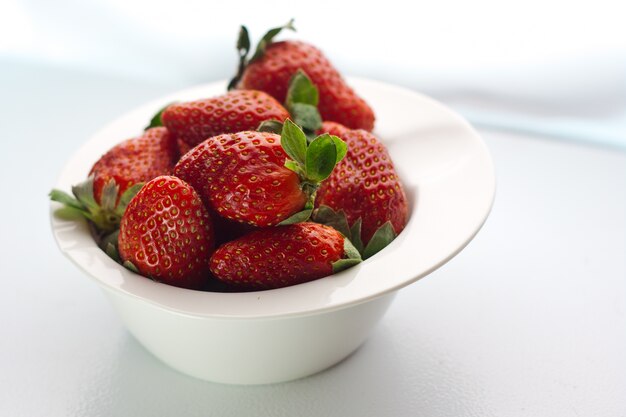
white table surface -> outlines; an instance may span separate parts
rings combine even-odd
[[[317,375],[290,383],[250,387],[228,386],[199,381],[170,370],[142,348],[122,326],[96,285],[69,263],[56,248],[49,231],[47,193],[72,150],[106,122],[145,101],[172,91],[176,86],[159,86],[136,80],[11,64],[2,66],[0,110],[2,197],[0,324],[0,416],[311,416],[626,416],[626,153],[498,132],[481,132],[494,156],[498,179],[498,191],[493,211],[483,230],[461,254],[430,276],[402,290],[390,310],[364,346],[339,365]]]

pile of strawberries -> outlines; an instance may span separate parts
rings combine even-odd
[[[87,181],[72,188],[73,196],[58,190],[51,191],[50,198],[65,205],[57,211],[61,217],[86,217],[101,248],[113,259],[145,277],[183,288],[222,291],[244,291],[277,288],[315,280],[351,266],[383,249],[403,229],[407,216],[406,196],[385,146],[371,133],[375,118],[371,107],[351,89],[319,49],[300,41],[272,41],[282,29],[294,29],[291,23],[268,31],[251,56],[247,29],[242,26],[237,44],[240,59],[238,71],[225,95],[183,103],[172,103],[158,113],[140,137],[126,140],[111,149],[94,164]]]

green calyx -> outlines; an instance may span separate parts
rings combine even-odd
[[[386,222],[378,228],[368,243],[364,245],[361,238],[361,231],[362,219],[360,218],[350,226],[347,220],[346,213],[342,210],[336,211],[327,206],[323,205],[314,210],[312,217],[314,222],[320,223],[334,228],[351,241],[354,247],[361,255],[364,260],[369,258],[377,253],[391,243],[397,236],[393,227],[390,221]]]
[[[290,81],[284,106],[289,112],[294,123],[301,127],[306,137],[309,142],[316,138],[316,133],[322,126],[322,119],[317,107],[319,100],[319,93],[317,88],[303,70],[298,70],[292,77]],[[282,130],[282,123],[275,120],[261,122],[257,130],[271,132],[280,134]]]
[[[127,260],[125,261],[120,257],[118,246],[119,229],[118,229],[108,234],[103,234],[96,231],[96,235],[95,237],[99,247],[112,259],[117,263],[123,266],[127,269],[133,272],[138,274],[140,273],[135,265],[131,262]]]
[[[282,26],[270,29],[261,39],[258,43],[254,53],[250,59],[247,59],[251,48],[251,44],[248,30],[245,26],[241,26],[236,46],[239,57],[239,61],[237,73],[231,80],[228,85],[228,90],[234,90],[242,77],[246,67],[250,63],[261,58],[265,52],[268,45],[272,43],[273,39],[283,30],[289,30],[296,31],[295,27],[293,25],[294,21],[292,18],[288,23]]]
[[[347,237],[344,240],[344,254],[345,258],[340,259],[332,263],[333,273],[337,273],[353,266],[363,261],[359,252]]]
[[[319,135],[309,143],[303,130],[288,118],[282,126],[281,135],[281,145],[290,159],[285,160],[285,167],[297,173],[300,178],[302,191],[307,195],[307,202],[303,210],[280,223],[282,225],[306,221],[312,214],[316,192],[322,181],[329,177],[337,163],[345,157],[347,150],[347,145],[340,138],[327,134]]]
[[[112,178],[103,186],[99,205],[95,200],[93,187],[94,177],[90,176],[86,181],[77,185],[72,187],[72,192],[73,196],[59,190],[53,189],[49,194],[50,199],[64,205],[55,212],[61,217],[68,219],[85,218],[93,224],[98,234],[102,236],[108,235],[114,232],[118,229],[122,217],[130,201],[137,193],[144,184],[136,184],[130,187],[120,196],[118,202],[119,187]],[[102,248],[107,251],[106,247]]]
[[[319,100],[319,93],[317,88],[303,70],[298,70],[293,76],[290,81],[286,98],[285,106],[296,124],[302,128],[308,140],[311,141],[315,138],[317,132],[322,126],[322,119],[317,107]]]

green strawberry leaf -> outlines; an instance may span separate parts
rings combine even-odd
[[[71,196],[63,191],[53,189],[49,194],[50,199],[65,205],[54,212],[58,217],[67,220],[75,220],[78,218],[85,218],[91,221],[95,221],[94,216],[85,203],[79,199]],[[78,186],[81,191],[79,195],[83,192],[83,188],[88,188],[88,186],[84,183]],[[99,206],[93,201],[93,207],[99,208]],[[92,196],[88,200],[88,201],[94,200]]]
[[[263,37],[259,42],[256,49],[254,54],[251,58],[249,62],[253,62],[258,59],[262,57],[268,45],[272,43],[274,37],[278,35],[282,30],[290,30],[294,31],[296,30],[293,24],[295,19],[291,19],[288,23],[282,26],[270,29]]]
[[[329,177],[337,162],[337,149],[334,141],[329,134],[323,134],[313,140],[306,151],[305,168],[306,178],[314,182],[320,182]]]
[[[322,127],[322,118],[316,106],[310,104],[300,103],[293,103],[288,108],[290,114],[297,125],[301,126],[304,132],[310,132],[313,136],[316,131]]]
[[[293,171],[301,177],[305,174],[304,173],[301,168],[301,165],[294,161],[289,159],[287,159],[284,164],[285,167]]]
[[[66,206],[72,207],[79,210],[84,211],[84,207],[77,199],[73,197],[61,190],[53,189],[49,194],[49,196],[52,201],[56,201],[65,205]]]
[[[312,82],[305,72],[299,69],[290,80],[286,98],[285,105],[295,123],[301,126],[306,135],[309,142],[315,138],[315,132],[322,127],[322,119],[317,107],[319,100],[319,93],[317,87]]]
[[[308,104],[317,107],[319,100],[319,93],[317,88],[303,70],[300,69],[294,74],[290,80],[285,103],[287,108],[291,107],[291,105],[295,103]]]
[[[337,273],[342,271],[362,262],[362,259],[341,259],[332,263],[332,267],[333,273]]]
[[[363,259],[367,259],[377,253],[384,248],[396,238],[396,234],[390,221],[387,221],[376,231],[365,248],[363,252]]]
[[[338,163],[346,156],[347,152],[347,145],[343,140],[336,136],[330,135],[330,136],[334,143],[336,148],[336,163]]]
[[[64,206],[55,210],[54,212],[56,216],[64,220],[76,220],[82,218],[87,218],[91,220],[91,214],[83,210],[70,206]]]
[[[76,198],[83,206],[88,212],[94,213],[99,210],[99,206],[94,197],[93,183],[94,179],[91,175],[85,182],[72,186],[72,192]]]
[[[344,238],[344,254],[346,258],[336,261],[332,263],[333,273],[336,273],[342,271],[359,263],[363,261],[357,249],[353,245],[348,238]]]
[[[257,131],[261,132],[265,132],[279,134],[279,136],[282,132],[283,127],[283,123],[279,121],[275,120],[268,120],[260,123],[258,127],[257,126]]]
[[[62,191],[56,190],[52,190],[49,194],[51,200],[64,204],[64,207],[54,211],[63,218],[75,218],[76,215],[80,215],[91,222],[98,234],[108,234],[118,229],[120,221],[129,202],[144,184],[137,184],[126,190],[117,202],[119,192],[119,188],[114,179],[110,179],[105,185],[102,190],[101,199],[101,204],[97,203],[94,196],[94,177],[92,174],[87,180],[72,187],[73,197]]]
[[[131,262],[127,260],[122,263],[122,264],[124,267],[133,272],[139,274],[139,272],[136,266]]]
[[[120,200],[116,208],[116,213],[121,217],[124,213],[129,203],[139,191],[143,187],[144,183],[137,183],[128,188],[125,192],[121,195]]]
[[[305,164],[307,153],[307,141],[304,132],[295,124],[290,120],[288,119],[284,122],[281,134],[281,144],[287,155],[300,164]]]
[[[119,263],[121,262],[121,259],[119,255],[117,247],[113,244],[109,242],[106,246],[105,249],[105,253],[112,259],[116,262]]]
[[[299,223],[307,221],[310,217],[312,212],[313,212],[313,208],[305,208],[305,209],[301,211],[296,213],[278,224],[279,226],[292,224]]]
[[[357,250],[362,254],[364,250],[364,246],[361,237],[362,218],[358,218],[354,223],[350,229],[350,237],[351,241]]]
[[[332,227],[349,239],[352,240],[351,231],[344,211],[334,211],[331,207],[324,205],[320,205],[315,211],[313,218],[315,222]]]
[[[320,135],[309,143],[305,134],[301,128],[289,119],[286,119],[281,129],[281,145],[285,152],[291,159],[286,159],[284,166],[298,174],[300,178],[300,185],[307,198],[307,202],[312,208],[320,182],[328,178],[338,161],[345,156],[347,148],[344,142],[339,138],[326,134]]]
[[[175,103],[169,103],[158,111],[152,118],[150,121],[149,125],[144,128],[144,131],[149,129],[151,128],[164,126],[163,125],[161,118],[162,114],[170,105]]]
[[[107,182],[102,189],[101,200],[100,206],[104,210],[110,212],[114,211],[116,205],[119,188],[114,178],[110,178]]]
[[[359,252],[353,245],[351,241],[347,238],[345,238],[344,241],[344,253],[347,257],[349,259],[356,259],[361,260],[361,256]]]
[[[118,229],[104,236],[100,242],[101,247],[104,248],[110,243],[116,246],[117,248],[117,244],[119,235],[119,229]]]
[[[121,263],[121,260],[119,256],[118,249],[118,243],[119,229],[118,229],[102,238],[99,243],[99,247],[111,258],[118,263]]]
[[[362,254],[364,253],[364,246],[361,237],[362,218],[358,218],[350,228],[346,214],[343,210],[334,211],[331,207],[324,205],[320,205],[314,212],[312,218],[314,222],[323,224],[332,227],[341,233],[350,240],[355,249]],[[367,257],[363,256],[363,260]]]
[[[239,60],[237,74],[230,81],[227,87],[228,92],[229,91],[235,88],[243,75],[243,73],[247,64],[247,57],[249,53],[251,44],[248,31],[246,27],[242,25],[240,29],[236,45],[236,48],[239,56]]]
[[[249,52],[251,45],[250,39],[249,37],[249,33],[246,26],[241,25],[240,30],[236,45],[239,55],[245,57]]]

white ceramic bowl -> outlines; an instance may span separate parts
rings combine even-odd
[[[452,258],[474,237],[488,216],[494,196],[495,182],[493,165],[485,144],[467,122],[437,102],[406,89],[364,79],[350,78],[349,82],[372,106],[377,116],[375,132],[386,144],[405,187],[410,204],[410,217],[405,229],[387,248],[361,264],[335,275],[296,286],[267,291],[243,293],[213,293],[188,290],[157,283],[128,271],[111,260],[96,246],[84,223],[67,221],[51,216],[52,230],[62,252],[99,284],[131,333],[153,354],[175,369],[198,378],[224,383],[257,384],[290,380],[316,373],[342,360],[360,345],[389,306],[397,290],[425,276]],[[96,133],[67,163],[56,186],[64,191],[84,179],[95,161],[114,144],[139,134],[154,113],[167,103],[213,96],[225,92],[225,82],[219,82],[187,89],[147,104],[123,116]],[[52,212],[59,206],[51,203]]]

